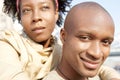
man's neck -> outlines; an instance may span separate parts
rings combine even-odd
[[[60,66],[58,66],[56,70],[59,75],[66,80],[88,80],[87,76],[86,78],[78,76],[78,78],[74,77],[72,78],[71,76],[71,78],[64,73],[65,72],[61,70]]]

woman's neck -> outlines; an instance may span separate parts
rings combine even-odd
[[[45,41],[38,43],[42,45],[43,45],[44,49],[45,48],[52,46],[50,45],[53,44],[53,37],[51,37]]]
[[[49,39],[41,43],[42,44],[44,48],[46,48],[50,46],[50,37]]]

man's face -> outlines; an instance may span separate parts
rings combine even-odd
[[[74,27],[73,29],[73,25],[69,27],[69,29],[68,31],[64,30],[60,33],[62,33],[63,49],[63,60],[65,60],[66,64],[68,64],[69,67],[81,76],[88,77],[90,77],[95,76],[98,70],[102,64],[109,54],[110,52],[110,46],[113,40],[114,32],[114,28],[110,26],[112,25],[110,24],[109,24],[102,18],[98,16],[99,17],[94,18],[94,19],[86,17],[84,17],[84,21],[79,20],[79,16],[77,19],[77,16],[75,21],[73,21]],[[80,21],[82,22],[79,22]]]

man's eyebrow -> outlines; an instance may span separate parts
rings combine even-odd
[[[96,37],[95,35],[90,32],[81,30],[76,33],[78,34],[86,34]],[[113,36],[109,36],[104,39],[112,40],[113,42],[114,38]]]
[[[85,34],[88,34],[93,35],[91,34],[93,33],[86,31],[81,30],[76,33],[78,34],[83,34],[81,33]]]
[[[114,37],[109,37],[105,38],[105,39],[113,41],[114,39]]]

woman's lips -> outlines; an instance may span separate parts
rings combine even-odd
[[[81,58],[85,67],[89,69],[96,70],[94,69],[98,69],[96,68],[100,66],[99,65],[100,61],[92,61],[82,58]]]
[[[37,34],[39,34],[43,32],[45,28],[46,27],[37,27],[39,28],[34,28],[32,31]]]

